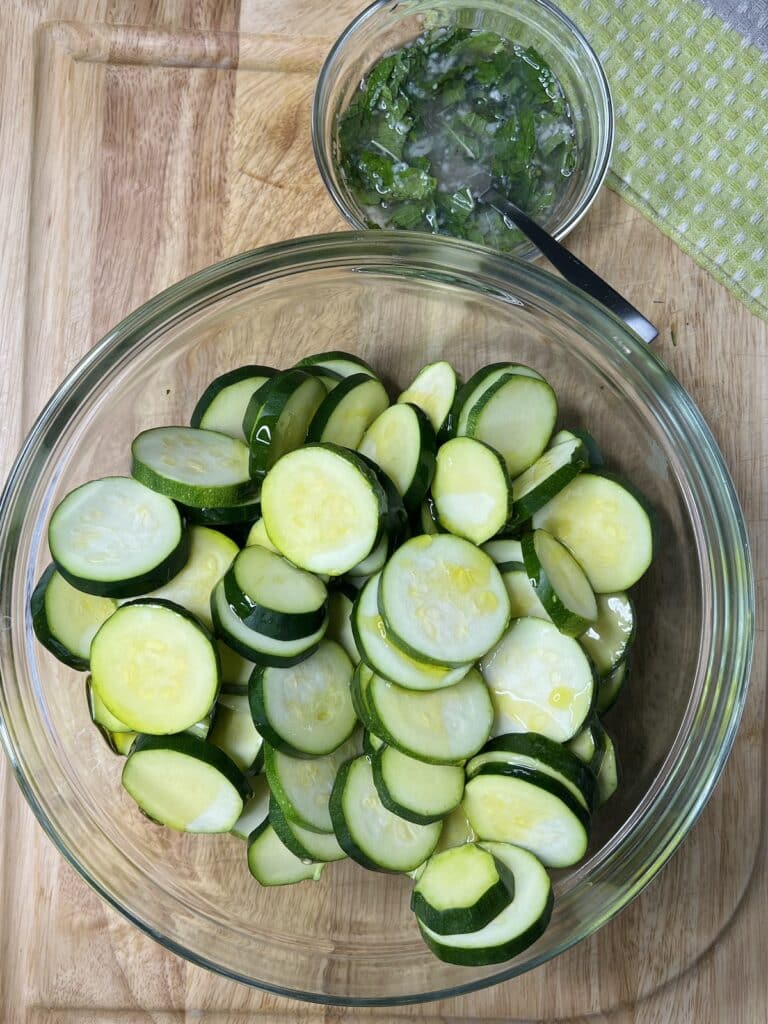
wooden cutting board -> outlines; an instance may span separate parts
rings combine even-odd
[[[199,0],[6,0],[0,11],[2,62],[0,221],[2,240],[0,384],[0,468],[5,476],[20,441],[60,379],[110,326],[153,293],[196,269],[233,253],[291,236],[344,228],[316,173],[309,138],[309,102],[316,74],[329,45],[361,4],[344,0],[330,6],[317,0]],[[634,210],[606,190],[569,243],[662,327],[656,350],[697,400],[721,444],[738,486],[751,534],[758,587],[758,635],[753,683],[742,727],[724,776],[700,821],[671,863],[635,903],[594,937],[533,973],[491,990],[422,1007],[354,1011],[298,1004],[224,981],[163,951],[99,900],[55,851],[28,809],[4,759],[0,765],[0,1017],[3,1024],[88,1024],[265,1021],[464,1021],[732,1022],[754,1024],[768,1019],[765,955],[768,948],[768,872],[765,861],[765,592],[768,575],[768,329]]]

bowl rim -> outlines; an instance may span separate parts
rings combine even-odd
[[[670,390],[679,406],[680,429],[688,433],[704,463],[694,464],[721,501],[717,529],[740,548],[744,558],[734,567],[717,558],[718,572],[731,581],[726,603],[731,626],[738,623],[737,643],[724,643],[717,683],[718,698],[726,712],[718,721],[714,757],[687,794],[672,825],[665,823],[657,853],[598,920],[592,920],[557,946],[533,957],[524,970],[540,965],[593,933],[636,897],[674,853],[701,813],[721,773],[733,743],[747,695],[754,637],[754,584],[746,529],[735,489],[715,440],[692,399],[658,357],[610,312],[572,286],[539,267],[467,242],[420,233],[367,231],[308,236],[270,245],[225,259],[175,283],[137,308],[107,333],[64,379],[35,421],[15,461],[0,498],[0,572],[15,563],[9,537],[14,510],[24,519],[23,492],[35,453],[69,421],[90,376],[105,372],[143,343],[149,346],[156,328],[186,319],[208,305],[258,283],[313,269],[361,267],[402,275],[414,268],[428,278],[441,280],[447,271],[482,284],[482,292],[519,304],[513,293],[515,284],[544,301],[557,302],[585,332],[597,335]],[[187,948],[145,922],[88,871],[58,832],[55,821],[42,804],[13,739],[13,721],[6,713],[5,687],[6,649],[11,651],[11,676],[14,666],[10,627],[0,630],[0,738],[22,792],[56,848],[94,890],[131,922],[175,954],[231,979],[284,996],[327,1005],[372,1006],[420,1003],[479,990],[521,974],[521,968],[502,965],[493,973],[456,985],[397,997],[373,995],[342,997],[292,989],[252,978]],[[648,806],[675,792],[672,783],[688,781],[692,770],[681,780],[673,772],[651,788],[625,824],[609,842],[609,862],[632,859],[637,852],[628,842],[634,822]],[[675,762],[683,741],[679,734],[664,763]],[[731,657],[732,669],[723,671],[722,660]],[[730,625],[726,615],[723,631]]]
[[[346,201],[344,192],[335,185],[332,154],[324,143],[322,124],[326,102],[325,91],[335,63],[351,37],[364,25],[384,8],[402,6],[402,0],[374,0],[354,17],[338,36],[321,67],[313,92],[310,121],[311,140],[318,172],[332,201],[349,225],[356,230],[366,230],[369,226],[357,217]],[[594,202],[608,174],[615,138],[615,110],[610,86],[602,63],[586,36],[569,16],[549,0],[529,0],[551,15],[567,29],[579,45],[598,86],[603,105],[604,139],[591,175],[592,185],[581,201],[551,234],[559,241],[566,237],[584,217]],[[540,254],[534,245],[524,244],[519,253],[511,255],[515,258],[527,260],[534,259]],[[472,1],[468,0],[466,6],[472,6]]]

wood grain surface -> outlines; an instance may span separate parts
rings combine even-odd
[[[0,377],[0,469],[4,478],[27,429],[62,377],[110,326],[160,288],[225,256],[281,238],[344,228],[315,171],[309,136],[309,103],[317,70],[331,42],[361,5],[357,0],[342,0],[330,7],[318,0],[200,0],[8,0],[0,6],[1,73],[0,151],[4,165],[0,183],[2,370]],[[750,531],[758,589],[758,632],[752,688],[736,747],[713,797],[693,831],[667,868],[628,909],[591,939],[536,971],[494,989],[422,1007],[356,1011],[299,1004],[225,981],[166,952],[104,904],[59,856],[34,819],[3,758],[0,762],[0,1023],[5,1024],[175,1024],[188,1021],[227,1022],[423,1021],[610,1022],[614,1024],[758,1024],[768,1019],[768,869],[763,851],[766,832],[766,587],[768,560],[768,329],[629,206],[606,190],[570,241],[574,249],[661,326],[657,350],[702,408],[732,469]]]

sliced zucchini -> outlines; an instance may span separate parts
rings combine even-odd
[[[139,734],[134,732],[108,732],[108,741],[114,752],[121,756],[128,756],[132,750],[134,742],[138,738]]]
[[[355,600],[357,599],[357,592],[354,587],[349,584],[342,584],[329,592],[328,607],[328,627],[326,633],[327,639],[335,641],[341,645],[353,664],[358,664],[360,657],[354,637],[351,618]]]
[[[267,819],[270,802],[270,791],[265,775],[251,776],[248,780],[251,791],[245,802],[242,813],[231,829],[231,833],[240,839],[247,840],[253,831]]]
[[[324,639],[314,653],[298,665],[287,668],[262,667],[255,670],[251,679],[249,693],[251,713],[255,724],[271,745],[292,755],[317,757],[332,753],[351,736],[357,724],[357,719],[350,695],[350,684],[353,672],[352,663],[340,645]]]
[[[477,753],[489,738],[493,721],[493,708],[488,689],[479,673],[472,668],[460,682],[450,687],[431,692],[408,691],[373,674],[367,681],[359,677],[369,711],[374,732],[389,745],[412,757],[434,764],[455,764]]]
[[[469,412],[486,391],[504,376],[515,375],[527,376],[539,380],[545,380],[538,372],[521,364],[502,362],[486,365],[475,372],[465,384],[458,389],[449,416],[447,425],[448,432],[454,436],[466,435],[466,428]]]
[[[566,441],[579,440],[584,446],[586,450],[588,459],[588,465],[593,468],[598,469],[603,467],[604,461],[602,453],[597,443],[594,438],[588,431],[577,429],[563,429],[554,434],[550,443],[550,448],[555,447],[556,445]]]
[[[229,567],[239,550],[235,542],[218,531],[200,526],[193,526],[189,528],[190,552],[186,566],[170,581],[147,596],[153,599],[164,599],[175,603],[186,609],[210,629],[212,625],[210,605],[213,588]]]
[[[402,872],[412,871],[424,862],[434,850],[440,835],[441,823],[419,824],[407,821],[388,810],[382,803],[376,790],[370,759],[364,755],[345,763],[339,770],[330,799],[330,813],[335,835],[340,845],[349,856],[363,866],[375,871]]]
[[[627,680],[629,672],[629,659],[625,658],[611,673],[599,681],[596,705],[597,713],[604,716],[615,704]]]
[[[137,596],[149,588],[163,585],[183,568],[189,554],[189,538],[177,508],[171,500],[156,493],[134,479],[122,477],[107,477],[83,484],[67,495],[53,512],[48,531],[49,547],[56,567],[67,582],[79,590],[99,596],[125,598]]]
[[[517,766],[491,763],[480,766],[474,776],[467,781],[463,805],[470,824],[481,839],[512,843],[532,852],[548,867],[559,868],[576,864],[585,854],[588,841],[590,815],[565,787],[552,777],[541,772]]]
[[[325,585],[313,574],[297,568],[282,556],[259,545],[252,545],[239,552],[224,575],[223,584],[229,606],[249,628],[267,636],[286,641],[301,639],[316,632],[321,627],[327,616],[327,591]]]
[[[598,675],[602,678],[611,674],[627,656],[635,631],[635,615],[632,601],[625,592],[600,594],[597,598],[597,617],[579,638],[579,642],[593,661]]]
[[[520,561],[500,564],[499,568],[510,602],[510,619],[529,617],[537,618],[547,621],[551,621],[549,616],[528,576],[524,563]]]
[[[123,734],[135,732],[133,730],[109,711],[93,688],[90,677],[86,678],[86,696],[91,720],[98,726],[112,734]]]
[[[338,771],[343,764],[360,753],[360,736],[356,732],[348,741],[331,754],[324,757],[309,759],[296,758],[277,750],[269,745],[265,744],[265,770],[271,791],[289,821],[311,831],[330,834],[333,830],[328,804],[330,796]]]
[[[207,741],[185,734],[167,736],[140,736],[136,741],[122,771],[122,785],[144,812],[155,821],[179,831],[198,833],[215,833],[230,831],[240,816],[250,790],[242,774],[227,756]]]
[[[268,818],[251,833],[248,839],[248,866],[251,874],[262,886],[285,885],[307,880],[319,881],[324,864],[304,861],[291,852],[280,839],[270,822]]]
[[[304,365],[300,368],[305,372],[317,378],[323,385],[328,393],[332,391],[340,381],[344,379],[343,375],[321,365]]]
[[[306,445],[283,457],[268,474],[262,489],[262,510],[267,533],[279,550],[296,565],[307,570],[337,576],[348,572],[371,552],[378,540],[382,517],[387,507],[385,494],[377,476],[353,453],[336,445]]]
[[[581,731],[566,745],[568,749],[587,765],[595,776],[597,776],[606,750],[605,731],[596,715],[592,715]]]
[[[220,662],[222,684],[220,692],[220,696],[225,693],[239,693],[247,697],[248,682],[254,667],[254,663],[240,655],[221,640],[217,640],[216,644]]]
[[[435,852],[440,852],[460,846],[466,843],[474,842],[476,836],[466,816],[462,803],[444,818],[442,832]]]
[[[346,854],[333,834],[322,834],[304,829],[288,820],[285,816],[279,803],[273,797],[269,802],[269,821],[282,843],[297,857],[305,862],[310,861],[323,863],[336,861],[346,858]]]
[[[179,505],[187,523],[223,529],[228,528],[234,529],[239,527],[247,531],[260,516],[260,496],[256,495],[243,502],[232,505],[197,508],[193,506]]]
[[[434,500],[432,496],[428,495],[422,503],[420,507],[418,520],[422,533],[432,535],[447,532],[440,522]]]
[[[522,566],[523,560],[521,541],[514,539],[503,538],[490,541],[482,545],[482,548],[500,568],[501,573],[505,571],[504,567],[513,564]]]
[[[443,444],[438,451],[432,493],[440,522],[448,531],[480,545],[501,531],[511,512],[511,495],[509,479],[503,459],[496,451],[480,441],[467,437],[457,437]]]
[[[639,580],[651,563],[653,552],[651,524],[645,509],[630,492],[612,479],[589,473],[582,473],[533,516],[533,528],[547,530],[569,548],[584,570],[594,591],[599,594],[626,590]]]
[[[455,398],[458,384],[456,372],[448,361],[440,361],[426,365],[422,368],[408,387],[397,397],[397,403],[407,403],[418,407],[426,414],[436,434],[444,427]]]
[[[194,409],[190,422],[191,426],[220,432],[247,443],[248,439],[243,432],[243,420],[246,409],[253,394],[269,379],[278,372],[272,368],[256,365],[240,366],[214,379],[205,390]]]
[[[594,592],[582,568],[567,548],[546,531],[540,529],[523,535],[522,546],[524,562],[528,576],[544,609],[560,631],[571,637],[578,637],[598,616],[598,607]]]
[[[437,445],[434,430],[425,413],[415,405],[399,404],[385,409],[367,429],[359,445],[359,451],[378,464],[393,482],[402,497],[405,508],[410,511],[418,508],[428,492],[434,474]]]
[[[76,670],[85,671],[89,668],[90,647],[93,637],[101,626],[117,608],[117,600],[82,592],[71,585],[52,564],[45,571],[35,587],[30,600],[33,629],[38,640],[60,661]]]
[[[476,843],[469,843],[431,855],[412,892],[411,907],[420,922],[439,935],[450,935],[482,929],[509,906],[515,895],[515,880],[513,874],[504,863]]]
[[[122,605],[103,625],[94,638],[91,648],[92,688],[109,711],[133,731],[155,735],[183,732],[205,717],[214,703],[219,686],[219,667],[218,656],[211,634],[181,606],[158,599],[142,599]]]
[[[259,518],[252,526],[247,536],[245,546],[249,547],[254,545],[258,545],[272,551],[279,553],[277,548],[272,543],[267,533],[263,518]]]
[[[503,375],[484,390],[467,412],[465,423],[460,417],[458,433],[483,441],[498,452],[504,459],[510,476],[514,479],[535,462],[547,447],[557,418],[558,408],[555,393],[546,381],[517,373]]]
[[[210,742],[229,756],[245,775],[257,773],[263,767],[263,738],[254,725],[247,705],[244,710],[236,710],[220,700],[217,706],[214,725],[208,737]]]
[[[345,574],[346,580],[366,580],[372,575],[379,573],[383,568],[395,547],[390,537],[386,532],[382,532],[379,541],[369,555]]]
[[[393,641],[407,653],[418,660],[454,666],[479,659],[500,640],[509,619],[509,599],[499,572],[489,556],[464,539],[447,534],[433,536],[421,535],[406,542],[393,554],[382,573],[378,596],[380,611]]]
[[[326,389],[319,379],[298,369],[293,369],[278,374],[269,380],[250,400],[243,421],[243,430],[250,447],[250,472],[255,479],[261,479],[281,456],[296,449],[304,442],[308,428],[317,409],[327,394]]]
[[[477,844],[505,866],[514,878],[515,896],[509,905],[483,928],[444,937],[420,922],[423,939],[438,958],[447,962],[467,966],[489,965],[511,959],[529,946],[544,933],[551,917],[553,898],[550,879],[539,860],[527,851],[508,844],[488,842]]]
[[[367,429],[390,404],[386,390],[379,380],[366,373],[349,375],[326,395],[317,409],[307,430],[307,441],[331,443],[353,449],[358,447]]]
[[[545,505],[581,472],[589,463],[586,447],[579,437],[571,435],[559,443],[551,445],[533,464],[512,482],[512,495],[513,507],[509,527],[514,529],[528,521],[532,515]]]
[[[231,506],[248,500],[257,494],[257,486],[251,478],[248,466],[248,447],[242,442],[219,432],[180,426],[168,426],[148,429],[139,434],[132,443],[132,476],[141,483],[160,494],[189,506],[202,507]]]
[[[366,373],[373,378],[377,377],[376,373],[368,363],[361,358],[350,353],[342,351],[332,351],[310,355],[301,359],[296,366],[304,368],[320,367],[330,370],[343,378],[355,374]]]
[[[500,643],[482,660],[480,667],[490,692],[495,712],[493,736],[509,733],[534,732],[563,743],[574,736],[582,727],[592,707],[595,695],[595,684],[591,664],[577,641],[563,634],[551,623],[531,617],[514,620]]]
[[[372,759],[377,750],[386,745],[383,740],[368,730],[364,728],[362,744],[363,752]]]
[[[598,805],[602,806],[617,790],[619,782],[619,766],[614,744],[609,735],[606,732],[604,736],[605,748],[604,756],[597,774]]]
[[[464,769],[460,766],[425,763],[402,753],[396,749],[382,744],[371,757],[374,782],[381,802],[389,810],[407,820],[420,824],[425,824],[441,820],[461,802],[464,786]]]
[[[327,625],[327,616],[315,632],[299,639],[283,640],[268,636],[247,626],[229,605],[224,586],[224,580],[220,580],[215,587],[211,596],[211,612],[216,634],[241,656],[257,664],[284,667],[298,663],[310,655],[316,648],[323,636]]]
[[[533,733],[517,733],[499,736],[489,741],[482,752],[470,760],[466,766],[467,778],[473,777],[484,764],[511,764],[539,771],[554,778],[572,794],[588,813],[594,810],[596,798],[596,782],[594,772],[588,767],[570,750],[560,744],[541,735]]]
[[[416,690],[434,690],[453,685],[461,680],[471,668],[471,662],[466,662],[454,668],[448,668],[418,661],[402,651],[390,638],[384,621],[379,611],[378,598],[380,575],[376,575],[367,581],[357,598],[352,614],[352,629],[359,656],[379,675],[406,688]]]

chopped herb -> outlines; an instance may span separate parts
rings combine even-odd
[[[577,155],[574,127],[568,102],[557,79],[539,54],[504,39],[496,33],[458,26],[427,31],[413,42],[380,60],[370,71],[352,102],[339,119],[337,139],[342,175],[373,226],[407,228],[457,236],[509,251],[521,240],[517,230],[494,211],[475,201],[471,185],[478,172],[491,172],[510,198],[536,219],[545,219],[575,166]]]

